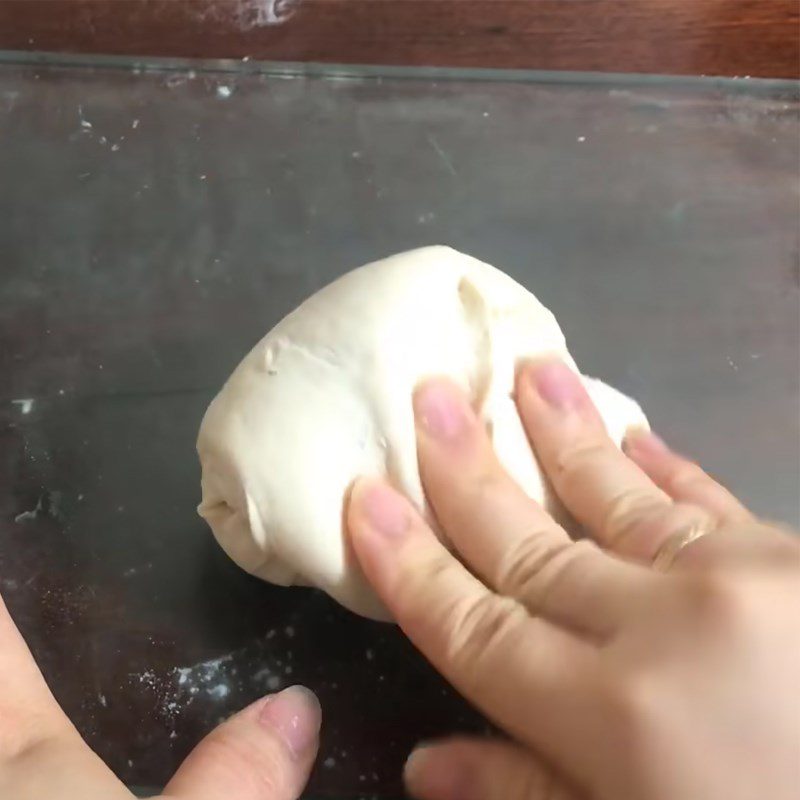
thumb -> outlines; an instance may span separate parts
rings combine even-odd
[[[313,693],[304,687],[296,686],[255,702],[213,730],[189,755],[164,790],[164,796],[179,800],[296,800],[305,786],[317,752],[321,717],[319,701]]]
[[[548,766],[517,745],[498,741],[459,738],[421,746],[412,753],[407,762],[404,777],[410,795],[419,800],[453,800],[464,798],[471,800],[578,800],[576,796]]]

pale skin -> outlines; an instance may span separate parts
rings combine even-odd
[[[407,635],[452,684],[508,734],[493,741],[457,738],[420,747],[409,759],[405,776],[410,794],[420,800],[749,800],[756,797],[782,800],[797,797],[800,773],[800,547],[795,537],[754,518],[737,500],[699,469],[644,431],[629,434],[625,455],[614,447],[581,384],[559,362],[544,362],[520,368],[515,398],[531,444],[563,502],[594,538],[576,543],[506,475],[494,455],[485,429],[458,388],[444,379],[429,380],[415,395],[420,470],[432,510],[459,557],[444,548],[415,509],[386,483],[365,478],[354,486],[346,513],[351,540],[364,571]],[[0,796],[24,800],[122,800],[133,796],[87,746],[56,703],[4,606],[0,603]],[[187,758],[161,796],[177,800],[294,800],[300,795],[317,752],[321,715],[318,701],[307,689],[295,687],[252,704],[210,733]],[[667,573],[653,571],[652,562],[665,540],[694,524],[712,532],[680,551]]]
[[[509,735],[492,741],[458,738],[426,745],[412,754],[405,771],[409,793],[422,800],[739,800],[796,798],[800,789],[800,548],[797,537],[760,521],[697,466],[673,453],[654,434],[630,432],[624,454],[610,442],[599,416],[575,375],[559,361],[524,365],[519,372],[515,399],[531,443],[562,501],[593,537],[577,544],[507,476],[494,454],[485,428],[455,385],[441,378],[426,382],[415,395],[420,470],[431,509],[459,558],[447,551],[413,507],[386,483],[364,479],[353,488],[348,517],[352,542],[364,571],[407,635],[446,678]],[[711,532],[681,549],[667,572],[653,570],[652,560],[669,538],[696,525]]]
[[[0,776],[0,798],[19,800],[132,800],[132,795],[103,762],[90,750],[56,703],[5,608],[0,601]],[[166,786],[162,798],[175,800],[296,800],[303,788],[316,755],[321,716],[318,702],[310,691],[295,686],[275,696],[263,698],[230,718],[201,741]]]

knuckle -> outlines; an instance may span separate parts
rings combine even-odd
[[[716,570],[704,572],[696,581],[693,602],[702,620],[710,624],[717,630],[724,630],[740,627],[751,614],[751,597],[744,583],[729,573]]]
[[[505,647],[511,639],[517,639],[520,625],[527,617],[526,612],[514,600],[487,593],[475,597],[463,598],[453,602],[447,612],[448,619],[446,651],[448,661],[454,669],[469,686],[474,687],[496,678],[484,668],[485,662]]]
[[[505,552],[498,567],[497,578],[497,588],[501,594],[517,597],[533,594],[544,570],[574,543],[569,540],[565,540],[553,542],[553,532],[541,527],[524,536]]]
[[[503,575],[503,585],[498,587],[500,592],[519,600],[534,611],[548,608],[551,596],[559,585],[568,579],[568,574],[572,573],[584,559],[595,556],[598,550],[592,541],[586,540],[574,541],[570,540],[548,545],[530,543],[530,537],[509,557]]]
[[[692,526],[716,526],[716,520],[700,507],[684,503],[677,503],[640,491],[612,503],[612,509],[607,513],[601,528],[602,534],[609,547],[619,552],[625,552],[646,560],[654,558],[660,546],[664,545],[671,537]],[[696,548],[692,548],[693,556]]]
[[[608,449],[605,443],[593,438],[580,441],[562,449],[555,457],[555,467],[556,475],[564,479],[572,475],[581,474],[585,469],[590,468],[598,462],[602,463],[607,457]]]
[[[397,599],[398,613],[401,618],[407,620],[409,625],[431,622],[441,624],[441,620],[435,619],[436,615],[431,615],[432,600],[440,594],[440,588],[447,583],[457,562],[448,555],[442,555],[411,564],[402,573],[397,582]]]
[[[665,480],[665,485],[668,492],[677,492],[691,488],[707,486],[713,484],[711,478],[696,464],[692,462],[680,459],[671,469],[667,474]]]
[[[601,527],[606,539],[611,546],[616,546],[641,530],[642,527],[651,524],[663,515],[668,506],[655,497],[652,492],[638,488],[627,488],[614,497],[609,503]]]
[[[467,529],[475,526],[477,520],[487,517],[487,509],[493,508],[502,499],[507,488],[507,476],[492,465],[481,464],[479,468],[462,472],[456,471],[448,489],[449,495],[447,499],[449,526]]]
[[[659,731],[663,723],[664,696],[659,677],[651,667],[641,666],[636,669],[626,671],[624,675],[617,674],[608,679],[609,686],[606,693],[606,698],[609,705],[608,716],[613,722],[608,729],[619,731],[622,740],[620,744],[629,752],[634,749],[640,752],[651,751],[661,737]]]
[[[484,465],[484,467],[471,476],[464,507],[467,513],[471,513],[473,509],[481,507],[503,490],[507,477],[498,469],[494,468],[494,465]]]

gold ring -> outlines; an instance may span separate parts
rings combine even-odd
[[[659,547],[652,561],[652,566],[656,571],[665,572],[672,567],[680,551],[692,543],[714,531],[714,528],[706,524],[695,523],[673,533]]]

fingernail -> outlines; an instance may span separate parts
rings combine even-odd
[[[283,740],[293,756],[300,757],[309,751],[315,744],[321,727],[321,708],[317,697],[307,688],[300,686],[293,686],[267,698],[259,716],[259,721],[277,732]]]
[[[405,784],[411,795],[423,797],[434,797],[438,800],[468,800],[476,796],[475,781],[470,769],[462,762],[436,756],[436,748],[431,744],[422,743],[410,754],[404,768],[403,775]]]
[[[421,386],[414,395],[414,409],[419,424],[433,437],[446,440],[456,438],[468,426],[468,407],[463,398],[458,395],[456,388],[444,381],[438,380],[433,380]]]
[[[627,432],[623,444],[623,450],[629,454],[633,452],[656,456],[657,455],[662,455],[669,452],[669,448],[663,440],[656,434],[651,431],[644,429],[632,429]]]
[[[426,758],[429,747],[426,743],[420,743],[409,755],[403,770],[403,777],[406,784],[410,789],[414,789],[422,783],[425,770]]]
[[[385,536],[394,538],[402,535],[409,529],[410,523],[409,509],[405,500],[394,490],[382,483],[372,483],[364,492],[360,500],[368,521],[372,528]]]
[[[527,368],[527,374],[534,387],[539,394],[551,407],[561,410],[569,410],[583,405],[587,396],[586,391],[576,372],[561,361],[551,361],[546,363],[535,364]]]

